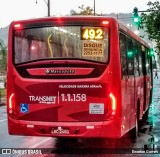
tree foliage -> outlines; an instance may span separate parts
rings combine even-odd
[[[7,46],[3,43],[4,42],[0,40],[0,73],[5,75],[6,71],[7,57]]]
[[[160,53],[160,4],[159,0],[157,0],[154,2],[149,1],[147,5],[148,5],[149,9],[147,9],[147,12],[142,13],[141,16],[141,23],[139,27],[141,28],[139,29],[144,29],[145,31],[148,35],[148,38],[152,41],[153,39],[156,43],[157,52]]]
[[[71,10],[70,13],[72,15],[94,15],[94,11],[93,8],[89,7],[90,6],[85,7],[83,4],[82,6],[78,6],[78,7],[80,10],[80,12],[74,11],[76,10]]]

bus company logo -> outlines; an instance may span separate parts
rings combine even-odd
[[[47,69],[45,70],[46,74],[74,74],[75,72],[75,70],[67,69],[57,70],[51,69]]]
[[[49,71],[51,70],[47,69],[45,70],[46,74],[49,74],[51,72]]]
[[[29,96],[30,103],[31,102],[37,102],[45,104],[55,104],[56,102],[57,97],[55,96]]]

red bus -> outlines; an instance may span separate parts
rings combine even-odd
[[[151,72],[151,60],[149,56],[149,47],[143,40],[128,29],[113,17],[79,17],[73,16],[71,17],[55,17],[25,20],[12,22],[9,31],[7,77],[7,102],[8,124],[9,134],[14,135],[45,136],[73,138],[85,137],[94,137],[119,138],[131,130],[136,138],[138,131],[138,125],[143,116],[148,113],[149,104],[151,99],[151,89],[152,85]]]

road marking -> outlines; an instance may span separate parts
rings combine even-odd
[[[0,120],[0,122],[3,122],[8,120],[6,119],[2,119],[4,120]]]

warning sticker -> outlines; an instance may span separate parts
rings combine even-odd
[[[104,47],[104,42],[102,41],[96,41],[96,42],[84,40],[83,42],[82,40],[82,56],[85,57],[103,57]]]
[[[89,114],[104,114],[104,104],[102,103],[90,103],[89,106]]]

